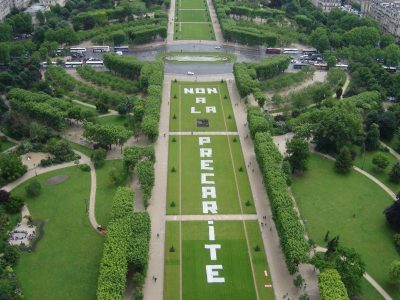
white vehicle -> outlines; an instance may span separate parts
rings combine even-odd
[[[219,46],[215,46],[215,49],[221,49],[221,47]]]
[[[77,53],[81,54],[86,53],[86,48],[74,47],[76,48],[70,48],[70,52],[73,53]]]
[[[93,46],[92,49],[93,53],[100,52],[108,52],[110,51],[110,47],[108,46]]]
[[[194,72],[192,72],[188,71],[187,74],[188,75],[194,75]]]
[[[73,62],[65,62],[65,67],[68,68],[73,68],[80,67],[84,64],[83,63],[79,61],[75,61]]]
[[[121,51],[116,51],[115,53],[118,55],[122,56],[123,54],[123,52]]]
[[[87,62],[86,60],[86,65],[94,67],[103,67],[104,65],[103,60],[88,60]]]

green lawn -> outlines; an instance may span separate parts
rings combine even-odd
[[[233,111],[226,83],[214,82],[197,83],[193,82],[172,82],[171,91],[170,131],[236,131],[237,129],[235,122]],[[197,119],[207,119],[209,122],[209,127],[197,127]],[[196,94],[196,88],[205,88],[207,94]],[[216,113],[211,112],[207,113],[206,111],[206,107],[215,107]],[[196,98],[206,98],[206,103],[196,103]],[[218,93],[207,93],[207,88],[215,88]],[[191,94],[186,90],[185,94],[185,88],[188,89],[193,88],[193,94]],[[195,111],[197,113],[192,113],[192,106]]]
[[[123,169],[123,160],[107,160],[104,165],[96,170],[96,179],[97,183],[95,213],[97,222],[103,226],[107,226],[108,223],[111,216],[112,200],[115,193],[117,187],[111,184],[109,174],[114,167],[120,174]]]
[[[347,175],[339,175],[333,171],[333,162],[312,154],[310,159],[309,170],[301,177],[293,179],[292,189],[302,216],[305,221],[309,235],[319,245],[325,245],[324,238],[326,232],[330,230],[330,238],[339,234],[342,244],[356,249],[361,255],[366,264],[366,270],[378,283],[396,299],[400,298],[400,292],[396,290],[389,284],[387,274],[390,263],[394,260],[399,259],[399,255],[395,249],[393,242],[393,233],[387,225],[383,212],[393,201],[389,195],[377,185],[361,174],[353,170]]]
[[[211,22],[209,23],[179,23],[175,22],[175,30],[174,39],[179,40],[215,40],[215,36]]]
[[[179,222],[166,222],[166,229],[165,252],[165,257],[164,280],[164,300],[174,300],[179,299],[180,291],[180,254],[179,231]],[[175,250],[171,253],[171,247]]]
[[[93,154],[93,149],[91,149],[83,145],[76,143],[72,142],[68,140],[68,141],[73,149],[80,152],[89,157],[91,157],[92,152]]]
[[[244,161],[238,136],[211,136],[211,143],[204,146],[199,146],[199,136],[170,136],[167,199],[167,214],[180,214],[179,207],[180,202],[179,191],[181,179],[182,214],[203,214],[202,205],[201,173],[213,173],[215,177],[208,177],[208,180],[214,180],[216,184],[207,186],[215,186],[216,192],[216,200],[219,214],[237,214],[241,213],[238,194],[235,181],[235,171],[236,173],[241,205],[242,203],[243,213],[248,214],[255,213],[255,209],[246,168]],[[212,158],[202,158],[214,160],[211,165],[215,170],[205,171],[200,169],[200,157],[199,152],[201,147],[206,148],[212,148]],[[233,160],[231,159],[229,145],[231,149]],[[250,206],[246,206],[246,201],[250,201]],[[175,207],[171,207],[171,202],[175,202]],[[172,168],[175,168],[176,172],[171,172]],[[181,161],[179,161],[180,150],[181,152]],[[243,172],[238,171],[242,167]],[[176,142],[171,141],[175,138]],[[236,142],[232,141],[236,138]],[[181,169],[182,174],[179,174]]]
[[[209,12],[206,10],[178,10],[177,13],[177,17],[179,22],[210,22],[210,18],[207,13]]]
[[[8,140],[6,140],[2,142],[0,142],[0,152],[2,152],[6,151],[12,147],[16,145],[16,144],[12,142],[7,139]]]
[[[182,273],[183,299],[214,299],[245,300],[256,299],[255,289],[248,251],[242,222],[230,221],[232,222],[214,222],[215,232],[216,237],[215,241],[209,241],[207,222],[182,222]],[[219,271],[219,276],[225,278],[225,283],[207,283],[205,265],[222,265],[223,269]],[[203,247],[207,244],[218,244],[222,246],[217,252],[217,261],[211,261],[209,251]],[[262,273],[267,267],[265,263],[263,270],[257,270]],[[262,297],[261,299],[274,299],[273,294],[271,298]]]
[[[34,220],[42,220],[46,222],[43,236],[33,253],[23,252],[16,268],[17,277],[26,299],[35,300],[43,300],[48,299],[55,300],[74,299],[79,300],[96,299],[96,293],[99,267],[102,254],[103,237],[96,232],[91,226],[86,212],[89,199],[90,187],[90,173],[81,171],[78,166],[68,168],[47,173],[35,178],[42,184],[42,194],[36,198],[27,200],[29,209]],[[64,174],[70,176],[67,180],[59,184],[50,186],[45,182],[51,177]],[[25,197],[25,188],[29,181],[13,190],[13,194]]]
[[[393,183],[389,179],[389,173],[393,165],[398,161],[392,154],[388,152],[379,151],[375,151],[365,152],[364,156],[361,153],[359,147],[354,147],[354,151],[356,151],[357,155],[354,164],[358,167],[363,169],[378,179],[387,186],[395,193],[398,193],[400,190],[400,184]],[[372,163],[372,159],[379,152],[383,154],[388,159],[390,163],[386,170],[382,172],[375,169]]]
[[[208,6],[205,0],[178,0],[176,4],[176,7],[180,9],[199,9],[208,8]]]
[[[96,123],[104,125],[116,125],[125,127],[129,127],[129,122],[128,116],[112,115],[108,116],[98,117],[96,119]]]

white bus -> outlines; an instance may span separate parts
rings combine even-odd
[[[89,60],[91,61],[87,60],[85,64],[92,67],[103,67],[104,65],[103,60]]]
[[[339,63],[335,65],[335,67],[340,68],[346,70],[348,70],[348,65],[346,64],[341,64]]]
[[[40,63],[41,67],[46,68],[48,67],[48,63],[46,62],[42,62]],[[53,61],[52,60],[51,65],[57,65],[57,62]]]
[[[87,49],[86,51],[86,48],[74,47],[72,48],[70,48],[70,52],[73,53],[79,53],[81,54],[86,53]]]
[[[65,67],[68,68],[73,68],[80,67],[84,64],[83,63],[79,61],[75,61],[73,62],[65,62]]]
[[[110,46],[93,46],[92,49],[93,53],[102,52],[109,52],[110,50]]]
[[[282,53],[285,54],[297,54],[299,53],[299,49],[295,48],[283,48],[283,49]]]
[[[129,46],[114,46],[114,52],[118,52],[119,51],[124,53],[125,52],[129,52]]]

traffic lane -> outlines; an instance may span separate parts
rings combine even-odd
[[[211,74],[209,75],[220,74],[224,74],[233,72],[233,63],[221,64],[173,64],[165,63],[165,73],[174,74],[183,74],[187,75],[188,72],[193,72],[194,76],[199,75],[204,75]]]

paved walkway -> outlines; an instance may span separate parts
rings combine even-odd
[[[165,221],[206,221],[210,220],[217,221],[241,221],[254,220],[258,220],[258,216],[255,214],[244,214],[224,215],[216,214],[214,215],[167,215],[165,219],[167,220]]]
[[[364,273],[363,276],[378,292],[385,300],[393,300],[391,296],[367,273]],[[327,249],[323,247],[318,246],[314,248],[316,252],[326,252],[327,250]]]
[[[169,132],[168,135],[205,135],[224,135],[222,136],[230,135],[236,135],[239,133],[235,131],[230,131],[228,132],[224,131],[218,132],[220,131],[214,132],[216,131],[212,131],[206,132],[208,131],[198,132],[195,131],[191,132]]]
[[[213,5],[212,0],[207,0],[208,8],[209,8],[210,16],[213,27],[214,32],[217,44],[218,43],[222,43],[224,42],[224,38],[223,38],[221,29],[216,13],[215,9]]]

